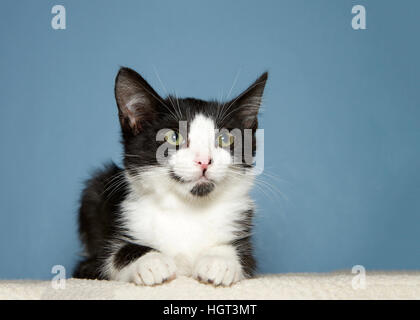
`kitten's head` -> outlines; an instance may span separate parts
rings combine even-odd
[[[129,181],[146,193],[148,189],[162,192],[173,191],[182,196],[198,199],[220,192],[225,188],[246,183],[245,175],[252,166],[252,161],[256,148],[255,133],[258,126],[257,118],[268,73],[262,74],[255,82],[237,97],[227,102],[207,101],[190,98],[179,98],[172,96],[161,98],[147,82],[136,72],[128,68],[121,68],[116,78],[115,94],[118,107],[125,154],[124,163]]]

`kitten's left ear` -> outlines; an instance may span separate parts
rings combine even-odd
[[[262,98],[267,79],[268,79],[268,72],[264,72],[257,80],[236,98],[232,102],[233,107],[237,110],[235,114],[236,117],[242,120],[244,128],[256,129],[258,125],[258,113],[262,102]]]
[[[142,131],[144,124],[156,118],[158,105],[163,101],[150,85],[135,71],[129,68],[122,67],[119,71],[115,81],[115,97],[117,102],[121,127],[124,134],[132,135],[136,135]]]

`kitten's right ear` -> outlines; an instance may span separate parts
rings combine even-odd
[[[129,68],[122,67],[119,71],[115,81],[115,96],[119,111],[119,116],[121,127],[124,133],[129,133],[136,135],[141,132],[145,123],[154,119],[157,114],[157,106],[162,100],[149,84],[136,72]]]

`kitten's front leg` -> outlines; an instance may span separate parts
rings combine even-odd
[[[125,244],[113,255],[112,260],[113,267],[109,277],[113,280],[131,282],[141,285],[153,285],[160,284],[173,279],[176,277],[176,267],[172,258],[148,247],[142,246],[135,244]]]
[[[210,283],[216,286],[221,285],[228,286],[245,278],[245,276],[240,260],[234,247],[229,245],[220,246],[214,247],[204,253],[198,257],[194,267],[193,277],[201,282]]]

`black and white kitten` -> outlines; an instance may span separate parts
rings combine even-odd
[[[238,136],[230,132],[251,132],[252,154],[255,155],[256,143],[255,133],[258,125],[257,117],[268,73],[263,74],[247,89],[236,98],[224,103],[187,98],[181,100],[170,95],[165,99],[161,98],[139,74],[128,68],[121,68],[116,78],[115,89],[124,148],[124,169],[112,164],[94,174],[83,191],[79,215],[79,232],[85,251],[85,259],[79,263],[74,274],[76,278],[104,279],[133,282],[137,284],[152,285],[159,284],[181,275],[190,276],[203,282],[226,286],[253,275],[256,265],[252,252],[251,239],[252,219],[254,208],[249,192],[253,184],[252,165],[242,161],[234,161],[235,145],[242,151],[246,148]]]

